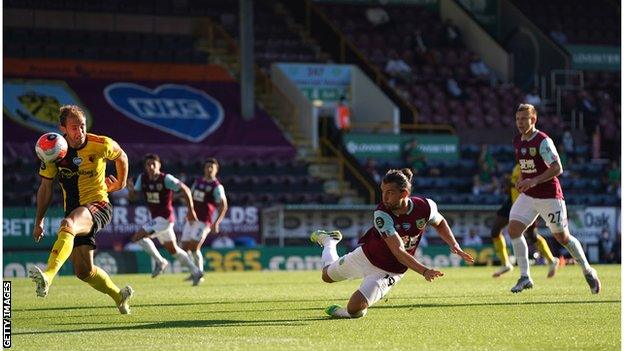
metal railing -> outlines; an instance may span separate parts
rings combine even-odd
[[[346,160],[342,152],[335,147],[326,137],[320,137],[319,140],[321,145],[326,148],[338,159],[339,165],[339,170],[340,175],[339,179],[345,179],[345,171],[347,171],[366,189],[368,197],[368,203],[375,203],[375,190],[363,176],[360,172],[356,167]],[[342,182],[341,182],[339,191],[340,190],[341,194],[344,194],[344,188]]]
[[[240,50],[237,42],[225,29],[208,18],[202,18],[198,20],[196,33],[205,39],[205,45],[213,52],[218,52],[223,49],[223,54],[228,56],[233,59],[229,68],[233,70],[236,76],[240,78],[240,58],[239,54]],[[297,115],[298,111],[295,105],[257,64],[254,64],[255,77],[254,92],[261,101],[263,96],[272,100],[275,116],[281,122],[283,128],[288,129],[282,124],[286,121],[291,121]],[[214,62],[221,64],[226,64],[226,62]]]

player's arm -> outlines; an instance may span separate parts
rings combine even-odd
[[[432,225],[438,234],[449,246],[451,252],[460,256],[466,261],[471,263],[474,262],[473,257],[462,250],[459,244],[456,240],[452,231],[444,217],[438,212],[437,205],[433,200],[427,198],[430,208],[430,216],[428,224]]]
[[[557,151],[552,140],[549,138],[545,138],[540,145],[540,155],[547,165],[549,165],[549,168],[541,174],[535,177],[528,179],[523,179],[517,183],[516,187],[521,193],[537,185],[550,180],[555,177],[560,175],[563,171],[563,168]]]
[[[463,251],[458,243],[455,238],[446,220],[444,218],[437,224],[431,224],[435,229],[440,237],[449,245],[451,253],[457,254],[461,257],[467,262],[471,263],[474,262],[474,258],[469,254]]]
[[[128,174],[128,158],[125,152],[122,149],[119,158],[115,159],[116,177],[113,175],[109,175],[106,179],[107,188],[107,192],[114,192],[122,189],[126,187]]]
[[[440,272],[429,268],[423,265],[415,259],[415,257],[406,251],[404,245],[403,241],[394,227],[394,221],[385,211],[376,210],[374,213],[374,224],[375,228],[384,240],[392,253],[400,263],[424,276],[426,280],[430,281],[435,278],[444,275]]]
[[[219,233],[219,226],[225,215],[228,209],[228,204],[227,199],[224,192],[223,186],[219,185],[215,190],[216,194],[217,193],[215,197],[221,199],[221,201],[218,205],[217,209],[218,213],[218,216],[212,225],[211,233]]]
[[[427,281],[431,281],[437,277],[443,276],[442,272],[429,268],[420,263],[416,258],[405,250],[403,242],[397,232],[395,232],[396,234],[384,237],[384,241],[392,253],[400,263],[424,276]]]
[[[188,210],[187,215],[187,219],[190,221],[196,221],[198,220],[196,214],[194,210],[194,205],[191,191],[189,187],[183,183],[184,182],[179,181],[180,190],[181,190],[184,198],[187,204]]]
[[[43,224],[44,218],[52,199],[53,183],[53,179],[41,177],[40,185],[37,192],[36,203],[36,215],[35,222],[33,228],[33,237],[36,242],[39,242],[44,235]]]
[[[127,185],[129,201],[133,202],[137,200],[141,187],[141,177],[140,174],[137,178],[137,182],[135,183],[132,179],[132,178],[127,179]]]
[[[128,173],[128,158],[126,154],[122,149],[117,142],[107,137],[105,139],[106,148],[104,158],[115,161],[116,175],[109,175],[105,180],[108,193],[114,192],[124,188],[126,185]]]

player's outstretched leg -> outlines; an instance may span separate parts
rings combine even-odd
[[[310,241],[318,244],[323,247],[322,257],[322,261],[323,267],[326,267],[340,258],[337,253],[336,246],[342,239],[342,235],[340,231],[331,231],[317,230],[312,232],[310,236]]]

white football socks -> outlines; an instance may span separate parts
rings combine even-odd
[[[203,255],[202,254],[200,250],[195,250],[197,251],[188,251],[190,255],[193,259],[194,263],[195,263],[199,270],[203,271],[204,267]]]
[[[581,244],[573,235],[569,235],[569,240],[567,244],[563,245],[569,252],[576,261],[582,266],[583,272],[587,272],[590,268],[590,265],[587,259]]]
[[[196,274],[200,271],[199,270],[198,268],[186,252],[177,246],[176,247],[176,254],[173,255],[178,261],[189,269],[191,273]]]
[[[143,248],[145,252],[149,254],[155,261],[160,262],[164,262],[165,259],[162,256],[158,251],[153,241],[149,238],[145,237],[136,242]]]
[[[339,259],[336,248],[338,241],[331,238],[331,237],[327,236],[323,241],[322,262],[324,268]]]
[[[522,234],[520,237],[512,239],[512,245],[514,253],[520,272],[521,276],[530,277],[528,257],[528,247],[525,239]]]

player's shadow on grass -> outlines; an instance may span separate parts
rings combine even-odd
[[[84,332],[119,331],[138,330],[154,330],[161,329],[166,330],[174,328],[198,328],[221,327],[254,327],[258,326],[299,327],[309,325],[305,322],[324,320],[328,318],[317,318],[274,320],[259,320],[255,321],[237,320],[184,320],[166,321],[154,323],[150,323],[135,325],[126,324],[100,328],[87,328],[64,330],[57,330],[26,332],[14,332],[13,335],[31,335],[52,334],[63,333],[61,334]],[[85,323],[59,323],[58,325],[85,325]]]
[[[197,302],[179,302],[165,303],[143,304],[130,304],[131,308],[140,307],[169,307],[192,306],[222,305],[233,304],[241,305],[244,304],[271,303],[269,304],[284,303],[301,303],[310,302],[324,303],[333,297],[322,297],[324,298],[312,299],[275,300],[238,301],[219,301]],[[20,308],[14,308],[14,311],[47,311],[70,310],[79,310],[84,309],[88,310],[95,309],[99,309],[114,308],[114,306],[108,305],[103,305],[99,306],[75,306],[53,307]],[[333,299],[343,299],[344,297],[335,296]]]
[[[572,304],[585,304],[608,303],[621,303],[621,300],[605,300],[589,301],[586,300],[582,301],[534,301],[502,302],[474,303],[460,303],[438,304],[434,303],[430,304],[419,304],[397,305],[381,305],[373,307],[375,308],[389,308],[393,309],[398,308],[430,308],[453,307],[466,307],[489,306],[507,306],[530,305],[549,305]]]

